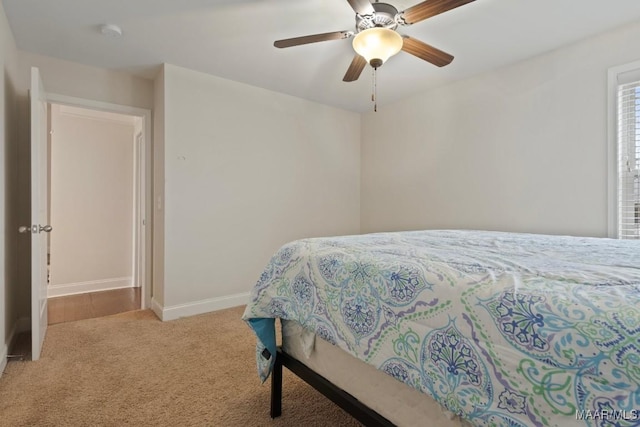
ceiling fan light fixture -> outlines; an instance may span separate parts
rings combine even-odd
[[[378,68],[392,56],[396,54],[402,49],[403,43],[403,39],[396,31],[382,27],[374,27],[359,32],[354,38],[352,43],[354,50],[366,60],[373,68]]]

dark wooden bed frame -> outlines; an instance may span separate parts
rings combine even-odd
[[[366,426],[377,427],[393,427],[394,424],[361,402],[350,394],[335,385],[331,382],[285,352],[280,348],[278,348],[273,370],[271,376],[271,418],[275,418],[281,415],[282,411],[282,382],[283,366],[288,368],[293,373],[324,395]]]

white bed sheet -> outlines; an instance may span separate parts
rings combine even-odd
[[[282,345],[284,351],[356,398],[398,426],[417,427],[466,427],[470,424],[445,410],[429,396],[412,388],[370,365],[363,362],[301,327],[298,322],[283,320]]]

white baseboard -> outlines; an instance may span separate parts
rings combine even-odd
[[[16,337],[21,333],[31,330],[31,322],[29,317],[23,317],[16,320],[9,334],[6,338],[5,343],[2,344],[2,351],[0,355],[0,377],[2,374],[6,366],[7,362],[7,358],[9,354],[9,350],[13,343]]]
[[[158,303],[156,299],[152,297],[151,304],[151,309],[157,317],[161,320],[163,320],[163,309],[162,305]]]
[[[157,316],[163,321],[168,321],[177,319],[183,317],[187,317],[247,304],[250,298],[250,292],[214,298],[188,303],[165,307],[161,306],[154,298],[152,301],[152,309]]]
[[[113,278],[98,280],[65,284],[51,285],[48,286],[48,297],[54,297],[70,295],[91,292],[102,291],[125,288],[134,286],[132,277],[120,277],[118,278]]]

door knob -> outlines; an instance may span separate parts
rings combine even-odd
[[[31,232],[31,227],[27,226],[20,226],[18,229],[19,233],[27,233]]]
[[[38,225],[36,225],[31,226],[20,226],[18,229],[19,233],[30,233],[28,232],[34,233],[47,232],[51,232],[52,230],[52,226],[48,225],[44,226]]]

